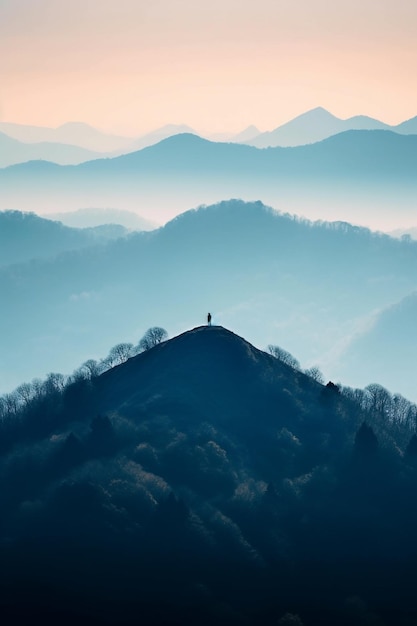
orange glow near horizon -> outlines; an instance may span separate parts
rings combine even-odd
[[[341,118],[363,113],[394,125],[417,114],[417,92],[414,79],[417,56],[414,26],[417,22],[417,6],[413,1],[379,2],[376,10],[373,0],[329,3],[324,0],[301,0],[296,3],[285,0],[260,0],[256,4],[247,0],[214,0],[209,5],[189,0],[159,0],[150,4],[135,0],[63,0],[58,3],[51,0],[4,0],[0,5],[0,121],[46,126],[57,126],[69,121],[84,121],[104,130],[129,135],[139,134],[169,123],[186,123],[200,132],[237,132],[252,123],[262,130],[270,130],[311,108],[322,106]]]

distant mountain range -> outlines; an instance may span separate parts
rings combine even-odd
[[[7,265],[24,262],[29,260],[55,256],[64,251],[75,250],[110,241],[119,237],[127,236],[128,232],[123,226],[114,224],[85,228],[70,228],[60,223],[42,218],[32,213],[24,213],[17,211],[5,211],[0,213],[0,265]]]
[[[168,124],[138,137],[123,137],[102,132],[87,124],[75,122],[68,123],[56,128],[39,127],[0,122],[0,167],[37,159],[42,159],[61,164],[75,164],[103,156],[116,156],[140,150],[175,135],[187,133],[199,135],[194,129],[186,125]],[[201,136],[212,141],[242,143],[260,148],[271,147],[294,147],[317,142],[339,133],[351,130],[387,130],[401,134],[417,134],[417,116],[396,125],[390,125],[373,118],[359,115],[346,119],[338,118],[322,107],[318,107],[300,115],[271,131],[261,132],[254,124],[236,134],[227,132]]]
[[[75,228],[90,228],[104,225],[117,224],[129,230],[142,231],[148,231],[157,228],[159,225],[144,219],[136,213],[129,211],[124,211],[119,209],[105,208],[107,209],[91,208],[86,208],[74,211],[70,211],[63,213],[52,213],[41,216],[47,219],[59,221],[68,226]]]
[[[73,145],[58,143],[24,143],[15,139],[11,138],[5,134],[0,132],[0,167],[4,167],[15,164],[36,160],[43,160],[52,162],[63,165],[74,165],[104,156],[99,152],[95,152]]]
[[[186,133],[197,134],[191,127],[184,125],[167,125],[148,133],[147,133],[131,141],[124,152],[125,154],[129,152],[134,152],[155,144],[163,140],[176,135]]]
[[[397,125],[390,125],[367,116],[358,115],[347,119],[338,118],[322,107],[317,107],[270,131],[259,134],[251,139],[243,142],[260,148],[280,146],[284,147],[304,145],[317,142],[339,133],[351,130],[388,130],[401,134],[417,134],[417,116],[412,118]]]
[[[99,152],[113,152],[124,149],[131,143],[132,139],[104,133],[87,124],[76,122],[67,123],[55,128],[31,126],[4,122],[0,122],[0,132],[5,134],[21,142],[28,143],[52,143],[67,144],[80,147],[90,151]]]
[[[0,122],[0,167],[3,167],[32,160],[45,160],[62,165],[71,164],[76,164],[99,158],[115,156],[139,150],[174,135],[182,133],[194,133],[193,129],[184,125],[167,125],[137,138],[129,137],[122,137],[104,133],[87,124],[79,123],[68,123],[56,128],[36,127]]]
[[[57,258],[1,268],[0,287],[5,303],[0,312],[0,326],[2,330],[2,350],[0,356],[0,377],[4,390],[49,371],[69,372],[87,358],[104,356],[108,346],[125,340],[136,343],[147,327],[161,325],[173,335],[203,320],[209,310],[214,314],[214,321],[248,337],[261,348],[276,343],[297,356],[305,368],[318,362],[328,377],[340,372],[345,352],[358,334],[368,327],[376,311],[388,307],[417,289],[417,243],[398,240],[345,224],[312,223],[276,213],[260,204],[232,201],[186,213],[156,231],[134,234],[107,244],[63,254]],[[409,392],[414,370],[403,373],[403,382],[394,376],[390,391]],[[372,370],[363,372],[360,381],[352,374],[352,379],[363,386],[374,381]],[[350,385],[350,373],[346,369],[342,382]],[[393,360],[389,367],[403,371]]]
[[[124,138],[103,133],[86,124],[76,123],[69,123],[57,128],[48,128],[27,126],[0,122],[0,168],[33,160],[44,160],[63,165],[73,165],[103,157],[113,157],[137,151],[175,135],[186,133],[197,134],[190,126],[169,124],[136,138]],[[213,140],[224,141],[244,142],[252,138],[260,132],[252,125],[237,135],[224,133],[221,137],[213,137]]]
[[[103,133],[86,124],[74,123],[66,124],[57,128],[47,128],[18,125],[0,122],[0,167],[4,167],[33,160],[44,160],[63,165],[73,165],[99,158],[116,156],[139,150],[176,134],[195,131],[184,125],[180,126],[168,125],[135,139],[115,136]]]
[[[168,124],[137,137],[124,137],[103,132],[87,124],[79,122],[70,122],[55,128],[31,126],[4,122],[0,122],[0,132],[22,143],[39,144],[48,143],[64,144],[60,152],[56,149],[55,158],[41,157],[58,163],[65,163],[67,145],[77,146],[91,152],[115,156],[142,149],[176,134],[189,133],[196,134],[212,141],[242,143],[262,148],[279,146],[288,147],[314,143],[336,134],[350,130],[388,130],[401,134],[417,134],[417,116],[396,125],[391,125],[367,116],[359,115],[346,119],[340,119],[322,107],[316,107],[279,126],[272,131],[260,132],[256,126],[251,125],[238,133],[223,132],[223,133],[202,134],[185,124]],[[12,161],[5,163],[7,148],[0,145],[1,162],[10,165]],[[86,159],[80,158],[78,162]]]
[[[199,134],[196,130],[185,124],[167,124],[159,128],[136,137],[124,137],[103,132],[87,124],[79,122],[70,122],[55,128],[34,126],[12,123],[0,122],[0,133],[23,144],[42,144],[46,143],[63,144],[63,150],[69,145],[78,147],[91,152],[117,155],[135,151],[154,144],[176,134],[188,133]],[[237,134],[228,132],[205,135],[201,135],[213,141],[222,141],[245,142],[252,139],[261,133],[259,129],[252,124]],[[5,152],[2,156],[3,160],[7,157]],[[0,145],[0,155],[2,150]]]
[[[53,211],[59,206],[61,211],[88,206],[99,207],[112,206],[137,212],[153,222],[163,222],[193,205],[215,202],[224,197],[261,198],[272,205],[309,216],[363,223],[364,218],[376,228],[385,221],[413,223],[417,193],[417,135],[407,136],[381,130],[365,131],[343,132],[318,143],[294,148],[272,148],[261,150],[251,146],[210,142],[190,134],[176,135],[148,148],[112,159],[100,159],[76,166],[59,166],[39,161],[18,165],[0,170],[0,209],[17,208],[43,213]],[[395,220],[392,209],[395,205]]]

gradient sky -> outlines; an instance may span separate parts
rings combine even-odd
[[[323,106],[339,117],[364,114],[395,124],[417,114],[417,2],[413,0],[224,0],[71,0],[0,0],[0,121],[56,126],[69,121],[83,121],[112,132],[137,135],[167,123],[186,123],[200,132],[238,131],[253,123],[263,130],[269,130],[314,106]]]

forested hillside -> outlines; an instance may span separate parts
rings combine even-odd
[[[367,408],[359,406],[366,393],[348,396],[331,382],[325,386],[221,327],[199,327],[166,342],[162,336],[152,344],[142,344],[142,352],[99,375],[87,367],[66,384],[53,377],[14,414],[4,412],[1,427],[0,491],[0,551],[2,561],[0,607],[5,624],[14,619],[40,619],[42,623],[119,624],[275,624],[304,626],[369,623],[405,626],[417,620],[415,593],[417,545],[414,530],[417,521],[413,498],[417,483],[416,406],[401,416],[387,413],[375,389]]]

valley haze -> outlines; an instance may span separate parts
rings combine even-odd
[[[0,288],[6,299],[1,312],[2,350],[0,365],[4,392],[24,381],[56,370],[68,374],[89,358],[104,358],[112,345],[125,341],[135,344],[148,326],[160,325],[175,335],[203,319],[209,309],[214,315],[214,321],[247,337],[260,348],[276,344],[289,351],[306,367],[318,364],[327,376],[349,385],[363,387],[372,382],[379,382],[393,392],[400,392],[411,400],[415,399],[415,371],[412,352],[401,355],[392,346],[406,345],[415,332],[413,318],[413,294],[417,289],[417,243],[408,238],[400,240],[343,222],[313,222],[274,211],[260,202],[246,203],[239,199],[189,211],[175,218],[163,227],[149,232],[131,232],[121,238],[87,247],[84,230],[69,229],[44,219],[28,219],[27,214],[0,214],[4,226],[7,217],[15,233],[15,250],[22,237],[24,223],[46,253],[48,240],[41,240],[53,228],[62,238],[60,255],[31,260],[28,245],[20,246],[25,258],[7,260],[7,252],[0,271]],[[372,350],[365,359],[363,352],[380,320],[400,313],[407,298],[409,313],[400,325],[391,324],[390,332],[379,338],[379,350],[387,355],[375,368],[358,367],[357,363],[371,358]]]
[[[13,208],[45,214],[73,210],[83,207],[113,207],[137,212],[150,221],[163,223],[194,205],[215,203],[228,197],[239,197],[245,200],[262,200],[280,210],[299,214],[311,219],[340,220],[372,227],[375,231],[414,226],[417,191],[417,135],[403,135],[385,130],[349,130],[310,145],[287,148],[278,147],[262,149],[240,144],[212,142],[188,133],[171,136],[152,146],[118,157],[94,160],[75,166],[61,166],[43,161],[33,161],[0,169],[0,210]]]

